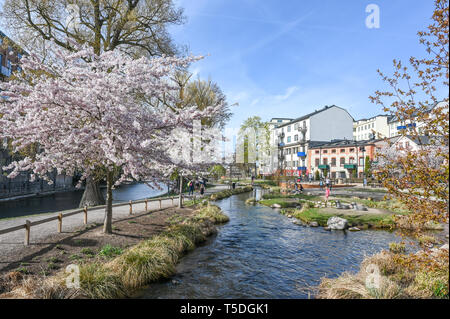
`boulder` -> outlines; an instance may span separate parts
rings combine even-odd
[[[318,227],[319,226],[318,222],[314,221],[312,221],[311,223],[310,221],[310,226],[313,227]]]
[[[279,204],[275,204],[277,203],[273,204],[272,203],[271,208],[281,208],[281,205]]]
[[[331,228],[329,227],[324,227],[323,229],[327,231],[331,231]]]
[[[367,207],[366,207],[363,205],[356,203],[352,203],[352,206],[354,210],[361,211],[366,211],[368,210]]]
[[[292,218],[292,215],[287,215],[288,218]]]
[[[348,228],[348,222],[346,219],[335,216],[331,217],[330,217],[327,222],[327,226],[331,229],[338,230],[346,230],[344,229]]]
[[[351,227],[347,230],[352,231],[360,231],[361,229],[357,227]]]

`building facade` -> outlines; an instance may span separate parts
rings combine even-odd
[[[353,131],[352,126],[354,121],[351,115],[343,108],[334,105],[329,106],[279,125],[273,129],[275,146],[273,147],[277,149],[277,163],[276,167],[272,167],[273,171],[278,171],[281,175],[296,176],[306,176],[311,173],[307,165],[308,151],[311,146],[337,138],[344,139],[353,139]]]
[[[310,147],[308,154],[308,167],[313,178],[318,170],[320,178],[328,177],[332,179],[341,178],[352,178],[356,177],[361,178],[364,176],[364,172],[366,157],[368,157],[369,161],[373,161],[375,157],[377,145],[377,140],[359,141],[346,139],[342,140],[332,140],[331,142],[321,143]]]
[[[2,32],[0,30],[0,81],[4,81],[8,79],[16,70],[20,70],[20,66],[17,65],[23,55],[27,53],[23,50],[15,43],[10,39]]]
[[[373,138],[378,139],[390,137],[389,122],[393,117],[389,115],[379,115],[366,119],[361,119],[353,123],[353,139],[356,141],[368,140]]]

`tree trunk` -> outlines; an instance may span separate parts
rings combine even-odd
[[[179,191],[180,189],[179,196],[179,202],[178,207],[181,208],[182,208],[182,194],[183,178],[181,174],[180,175],[180,186]]]
[[[109,171],[108,170],[106,180],[107,178],[107,196],[105,212],[104,224],[103,229],[103,233],[107,234],[111,234],[112,232],[112,191],[113,177],[113,173]]]
[[[81,208],[85,206],[94,206],[103,205],[105,204],[105,200],[101,192],[99,185],[99,183],[95,181],[90,177],[89,176],[86,180],[86,186],[81,200],[79,206]]]

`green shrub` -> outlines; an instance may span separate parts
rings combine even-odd
[[[122,254],[123,253],[123,249],[119,247],[115,247],[109,244],[108,244],[104,246],[103,247],[99,252],[98,254],[101,256],[110,258],[115,257]]]

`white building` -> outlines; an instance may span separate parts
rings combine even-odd
[[[388,122],[389,128],[389,137],[393,137],[397,136],[402,135],[402,131],[406,130],[407,132],[413,128],[416,128],[417,133],[420,135],[424,134],[423,129],[424,123],[414,118],[412,120],[408,119],[404,120],[399,119],[396,115],[393,115]],[[430,107],[429,112],[436,107],[446,107],[448,112],[448,102],[441,101]]]
[[[278,165],[278,161],[277,154],[278,150],[276,146],[278,138],[276,134],[276,128],[279,126],[289,122],[293,120],[292,118],[273,118],[268,122],[270,133],[270,142],[271,150],[266,154],[264,154],[264,158],[261,158],[258,164],[259,171],[257,172],[261,175],[268,175],[272,174]]]
[[[314,112],[281,124],[273,128],[273,149],[278,149],[278,154],[271,163],[271,174],[275,173],[277,170],[285,175],[297,175],[309,174],[306,160],[309,144],[321,141],[329,141],[335,139],[353,139],[353,117],[343,108],[334,105],[328,106]]]
[[[393,117],[389,115],[379,115],[366,119],[361,119],[353,123],[353,140],[358,141],[368,140],[373,138],[378,139],[383,138],[390,137],[389,122]]]

